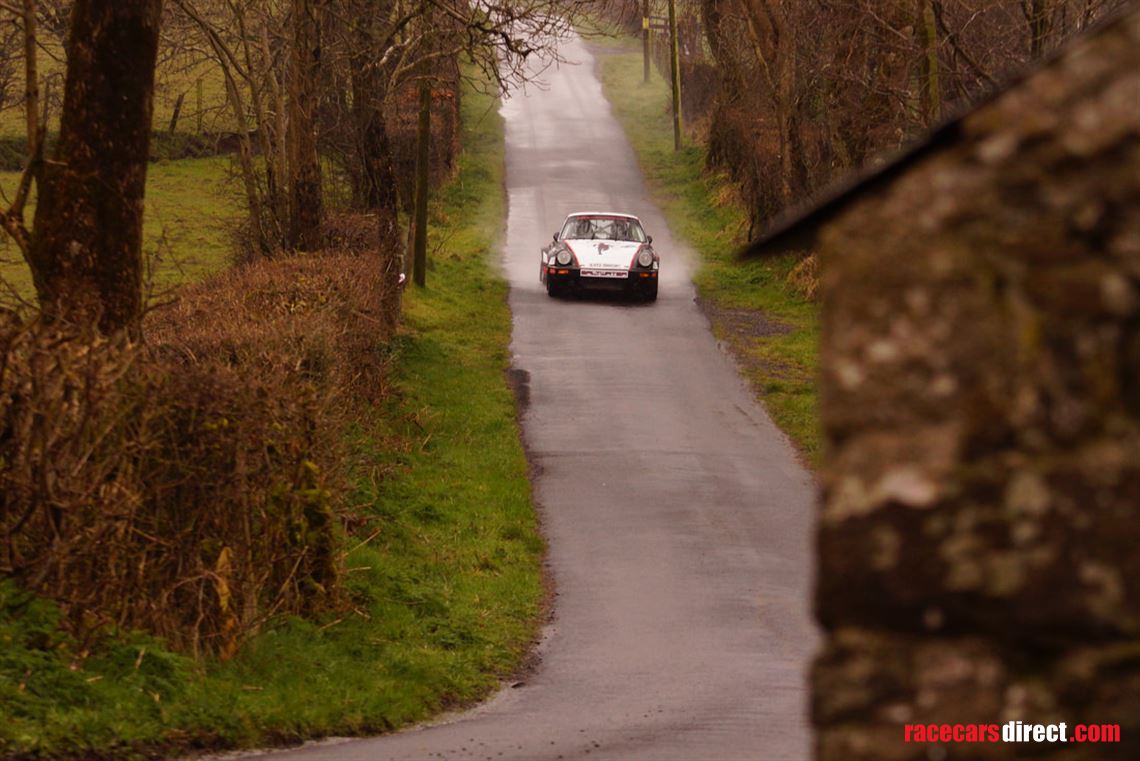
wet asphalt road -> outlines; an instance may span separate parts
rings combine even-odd
[[[319,759],[528,759],[744,759],[798,761],[809,757],[806,670],[817,637],[809,618],[809,539],[813,493],[811,479],[721,352],[694,300],[690,256],[673,241],[661,214],[649,199],[633,155],[603,96],[588,48],[573,40],[562,53],[572,64],[546,72],[547,88],[531,88],[505,102],[509,212],[504,259],[514,317],[513,363],[530,390],[522,428],[537,474],[536,486],[557,594],[552,621],[540,646],[541,663],[521,687],[507,688],[487,704],[438,725],[374,739],[312,745],[275,756],[292,761]],[[639,214],[662,257],[661,293],[657,304],[632,304],[613,299],[550,300],[538,281],[538,253],[569,211],[612,210]]]

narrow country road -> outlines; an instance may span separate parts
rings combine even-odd
[[[800,761],[809,757],[806,672],[817,637],[809,617],[809,536],[813,504],[813,483],[718,347],[694,299],[691,256],[672,239],[662,215],[649,199],[636,160],[602,93],[587,46],[573,39],[562,53],[572,63],[546,72],[547,88],[532,87],[505,102],[509,215],[503,264],[511,285],[515,369],[530,391],[523,421],[557,594],[552,621],[540,649],[541,662],[525,683],[443,723],[375,739],[327,742],[273,755],[287,760],[545,759],[741,759]],[[569,211],[620,210],[640,215],[662,256],[661,296],[656,304],[632,304],[610,299],[552,300],[538,283],[538,253]]]

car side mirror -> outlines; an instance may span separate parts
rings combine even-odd
[[[651,235],[650,235],[648,236],[647,237],[647,243],[651,245],[653,241],[653,239]]]
[[[559,232],[555,232],[553,235],[553,242],[557,242],[559,238]]]

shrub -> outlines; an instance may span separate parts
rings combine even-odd
[[[803,258],[789,273],[786,280],[789,285],[794,288],[808,301],[818,301],[819,277],[819,267],[817,255],[813,253]]]
[[[239,268],[183,292],[176,302],[148,316],[145,342],[133,342],[2,316],[0,324],[0,574],[16,576],[24,586],[63,603],[71,629],[79,635],[106,624],[146,630],[183,649],[228,654],[271,614],[312,613],[336,600],[339,578],[338,529],[340,440],[348,411],[357,399],[381,394],[384,351],[392,329],[391,304],[397,293],[375,256],[328,255],[286,259]]]

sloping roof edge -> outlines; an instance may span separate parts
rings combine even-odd
[[[1022,70],[976,103],[948,118],[923,136],[881,162],[843,177],[803,204],[793,207],[774,218],[763,235],[740,250],[738,255],[742,257],[773,256],[797,250],[808,250],[814,246],[820,227],[836,216],[858,197],[886,187],[896,178],[922,159],[955,142],[961,134],[963,120],[991,104],[1007,92],[1025,82],[1038,73],[1055,65],[1076,47],[1114,27],[1134,12],[1140,12],[1140,0],[1133,0],[1105,18],[1094,24],[1049,55]]]

